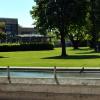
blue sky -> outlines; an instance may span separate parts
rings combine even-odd
[[[18,22],[21,26],[28,27],[32,27],[33,20],[32,19],[30,14],[30,10],[31,10],[33,5],[35,5],[34,0],[0,0],[0,17],[9,18],[18,18]]]

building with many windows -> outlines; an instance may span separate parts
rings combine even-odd
[[[0,24],[1,22],[0,27],[1,27],[0,30],[1,31],[6,33],[6,39],[1,40],[1,42],[22,42],[26,43],[35,42],[46,42],[51,41],[51,37],[47,36],[41,35],[38,33],[37,32],[34,28],[29,28],[20,26],[18,23],[18,19],[14,18],[0,18]]]
[[[16,38],[15,39],[16,35],[18,35],[18,19],[15,18],[0,18],[0,25],[2,30],[2,27],[3,27],[3,32],[6,33],[6,38],[5,39],[2,39],[2,42],[15,42],[16,41]],[[3,24],[2,23],[3,23]],[[3,26],[2,26],[3,25]]]
[[[8,35],[11,36],[9,35],[13,36],[16,36],[18,33],[18,19],[10,18],[0,18],[0,23],[4,23],[5,24],[5,28],[4,32]]]

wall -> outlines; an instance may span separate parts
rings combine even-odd
[[[22,100],[100,100],[100,80],[91,80],[71,79],[58,79],[59,84],[57,83],[55,79],[51,79],[43,78],[45,79],[29,78],[12,78],[11,81],[12,83],[9,84],[7,77],[1,77],[0,80],[0,100],[4,99],[5,100]],[[87,84],[85,84],[86,81]],[[83,83],[84,82],[84,85]]]

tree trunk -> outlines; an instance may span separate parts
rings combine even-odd
[[[75,40],[72,42],[74,49],[79,49],[79,41]]]
[[[61,33],[61,41],[62,51],[61,56],[67,56],[66,51],[66,46],[65,41],[65,37],[64,33]]]
[[[96,40],[96,33],[94,31],[96,30],[92,31],[92,38],[91,42],[92,48],[94,48],[96,51],[96,43],[97,45]]]
[[[70,40],[72,43],[74,49],[78,49],[79,45],[79,44],[78,40],[74,40],[74,37],[72,35],[68,35]]]

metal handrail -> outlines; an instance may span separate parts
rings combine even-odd
[[[8,82],[11,83],[10,71],[10,66],[7,66],[7,72]]]

